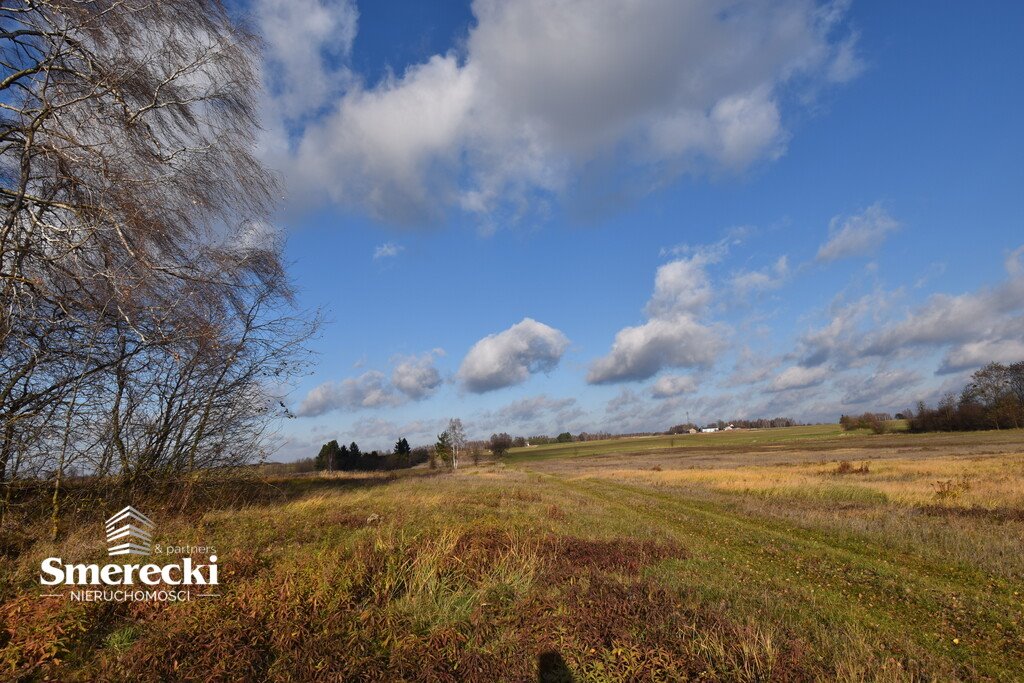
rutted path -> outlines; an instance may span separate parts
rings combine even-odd
[[[1010,680],[1024,678],[1024,587],[969,567],[942,564],[856,536],[802,528],[782,521],[742,514],[718,505],[644,487],[597,479],[576,479],[534,472],[548,481],[596,500],[629,520],[635,529],[663,531],[686,545],[692,558],[672,568],[671,580],[712,600],[722,601],[741,614],[753,611],[761,618],[785,618],[787,623],[803,626],[812,642],[816,630],[849,630],[873,648],[883,649],[912,670],[914,661],[929,653],[950,658],[962,667],[960,674]]]

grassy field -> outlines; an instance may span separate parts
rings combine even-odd
[[[745,447],[767,444],[780,444],[797,441],[808,442],[833,439],[844,435],[838,425],[813,425],[807,426],[768,430],[741,430],[667,436],[661,435],[623,438],[577,443],[555,443],[510,449],[506,462],[526,462],[543,459],[612,454],[627,454],[670,449]]]
[[[158,518],[158,541],[215,545],[222,559],[220,597],[177,604],[72,603],[59,598],[39,598],[38,562],[53,554],[104,562],[100,526],[82,522],[56,543],[31,539],[0,558],[0,677],[72,680],[578,680],[1023,680],[1024,668],[1024,433],[844,435],[831,428],[815,427],[666,438],[636,439],[520,451],[503,462],[463,468],[456,474],[415,471],[398,476],[343,475],[275,480],[275,498],[261,503],[212,508],[187,516]]]

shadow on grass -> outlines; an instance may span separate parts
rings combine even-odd
[[[287,476],[266,478],[253,485],[257,488],[264,488],[267,501],[292,501],[310,495],[332,491],[343,491],[384,486],[408,479],[424,480],[449,474],[443,470],[406,470],[399,473],[393,471],[358,474]]]
[[[60,496],[61,532],[85,524],[98,524],[126,505],[132,505],[150,514],[173,517],[196,518],[210,511],[285,503],[320,493],[381,487],[411,478],[422,479],[444,475],[445,470],[416,470],[359,473],[262,476],[251,471],[207,472],[200,477],[151,480],[130,488],[117,479],[80,478],[65,483]],[[35,541],[49,535],[52,500],[52,490],[46,481],[18,481],[6,518],[0,528],[0,557],[16,557]]]
[[[537,677],[538,683],[573,683],[574,679],[571,672],[564,659],[559,652],[552,650],[541,653],[538,657],[537,668]]]

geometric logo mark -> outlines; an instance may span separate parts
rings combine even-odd
[[[108,544],[108,554],[112,556],[128,554],[141,555],[151,555],[152,539],[151,532],[155,525],[152,521],[139,511],[131,506],[127,506],[106,521],[106,536]]]

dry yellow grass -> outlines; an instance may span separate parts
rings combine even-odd
[[[671,469],[669,464],[655,465],[659,470],[607,466],[587,471],[586,476],[638,482],[656,486],[702,487],[715,492],[803,498],[814,497],[814,491],[827,491],[838,486],[865,492],[864,500],[873,500],[872,491],[892,503],[906,505],[941,505],[955,507],[1024,508],[1024,454],[1014,453],[1005,455],[962,457],[957,456],[933,457],[926,460],[903,458],[851,461],[855,468],[865,465],[868,471],[843,474],[837,473],[841,460],[766,466],[743,466],[732,468]]]
[[[172,605],[114,606],[41,600],[36,579],[41,558],[56,552],[82,560],[103,558],[100,518],[69,530],[56,545],[41,537],[0,562],[0,678],[79,680],[534,680],[555,662],[579,680],[826,680],[831,681],[1024,680],[1024,431],[1000,434],[838,438],[832,443],[786,440],[747,447],[723,440],[721,448],[559,457],[468,467],[453,475],[414,470],[401,476],[344,474],[273,479],[274,496],[208,507],[189,518],[168,513],[159,520],[159,540],[217,545],[224,577],[221,599]]]

